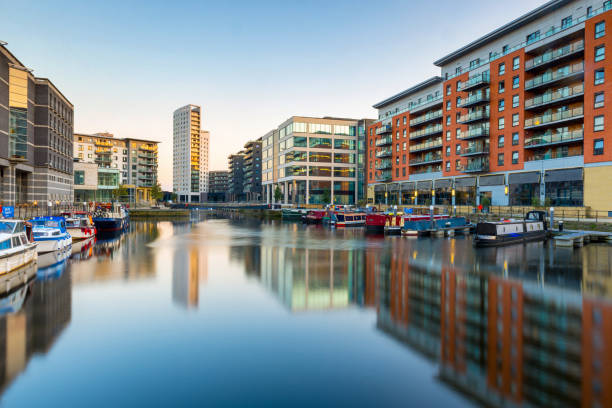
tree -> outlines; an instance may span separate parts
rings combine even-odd
[[[323,193],[323,198],[322,196],[323,204],[330,204],[331,196],[330,192],[329,190],[325,190]]]
[[[283,194],[280,188],[277,186],[274,192],[274,196],[275,202],[279,202],[282,199],[283,195]]]
[[[114,200],[121,201],[122,198],[129,198],[129,193],[127,189],[124,185],[120,185],[120,186],[112,191],[112,196]]]
[[[156,185],[151,188],[151,198],[158,202],[162,200],[163,198],[163,193],[161,187],[159,183],[156,184]]]

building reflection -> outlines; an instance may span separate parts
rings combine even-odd
[[[509,404],[539,406],[612,406],[612,317],[610,247],[591,244],[579,250],[562,250],[539,244],[492,249],[484,251],[468,251],[458,240],[436,240],[429,247],[404,240],[394,240],[382,254],[366,255],[367,276],[371,268],[378,276],[379,297],[377,326],[413,349],[439,362],[439,378],[448,385],[487,405],[500,406]]]
[[[2,309],[0,317],[0,384],[2,391],[26,368],[31,358],[37,354],[45,354],[49,352],[60,335],[70,322],[72,309],[71,284],[71,273],[69,265],[59,276],[41,281],[29,283],[1,299]]]
[[[208,260],[206,254],[206,249],[201,249],[197,247],[193,247],[185,249],[179,248],[174,253],[172,277],[172,298],[175,303],[186,308],[197,308],[199,303],[199,292],[200,284],[205,284],[208,278]]]

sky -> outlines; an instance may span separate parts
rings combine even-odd
[[[0,39],[37,76],[49,78],[74,105],[75,133],[111,132],[116,136],[160,141],[159,178],[164,189],[172,189],[172,113],[176,108],[192,103],[203,107],[203,129],[210,131],[210,171],[227,169],[227,156],[240,150],[247,141],[261,136],[293,115],[376,118],[373,104],[441,72],[432,62],[540,5],[545,1],[521,0],[498,2],[470,0],[404,1],[315,0],[311,1],[188,1],[92,1],[1,1],[2,10],[10,11],[10,17],[3,20]]]

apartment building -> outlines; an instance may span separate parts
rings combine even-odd
[[[228,156],[229,177],[228,180],[228,197],[229,201],[244,201],[245,197],[244,189],[245,169],[245,154],[244,150]]]
[[[393,204],[478,205],[486,196],[493,205],[530,205],[537,202],[558,206],[583,206],[598,210],[611,210],[612,191],[605,184],[612,175],[612,153],[608,99],[606,94],[611,92],[612,66],[604,53],[611,48],[612,5],[610,1],[553,0],[434,62],[442,74],[375,105],[380,119],[368,129],[369,162],[367,172],[369,202]]]
[[[5,206],[51,200],[66,203],[73,202],[72,162],[73,105],[49,79],[37,77],[8,50],[3,42],[0,46],[0,204]]]
[[[179,203],[200,203],[205,196],[207,183],[209,132],[201,130],[202,116],[201,107],[196,105],[186,105],[174,111],[173,118],[173,191],[177,194]]]
[[[259,201],[262,197],[262,186],[261,182],[262,174],[261,160],[262,150],[262,138],[247,142],[244,147],[244,187],[243,191],[245,196],[245,201]]]
[[[158,148],[159,142],[142,139],[128,138],[115,138],[113,134],[104,131],[104,133],[86,134],[78,133],[74,134],[74,159],[80,162],[97,164],[98,168],[99,185],[103,187],[99,190],[108,190],[112,185],[115,189],[119,184],[126,189],[128,196],[122,199],[131,202],[152,202],[151,189],[157,184]],[[108,194],[98,194],[95,201],[108,201],[113,198]],[[75,171],[75,183],[77,180],[77,175]]]
[[[229,171],[209,171],[209,182],[207,196],[207,202],[225,202],[228,200],[229,180]]]
[[[274,202],[275,192],[277,188],[282,192],[282,203],[313,204],[355,204],[358,199],[358,158],[360,151],[358,144],[358,129],[365,130],[366,119],[361,120],[329,117],[318,118],[294,116],[288,119],[275,129],[263,136],[262,153],[262,181],[266,203]]]

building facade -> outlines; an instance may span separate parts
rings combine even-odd
[[[99,177],[112,179],[101,184],[101,190],[115,189],[121,186],[126,189],[127,196],[118,198],[129,202],[147,203],[152,201],[151,190],[157,183],[158,149],[159,142],[141,139],[127,138],[116,138],[110,133],[82,134],[78,133],[74,135],[74,159],[79,162],[97,164]],[[109,194],[96,194],[96,199],[87,201],[109,201],[113,199]],[[77,177],[75,172],[75,181]]]
[[[228,200],[229,180],[229,171],[209,171],[209,182],[207,196],[207,202],[225,202]]]
[[[244,150],[228,156],[229,177],[228,182],[228,197],[229,201],[244,201],[245,197],[244,189],[245,167],[245,154]]]
[[[366,122],[355,119],[334,118],[330,117],[316,118],[294,116],[285,121],[276,129],[267,133],[262,139],[262,181],[265,199],[267,203],[275,202],[275,191],[281,191],[281,203],[310,204],[355,204],[358,199],[358,130],[360,123]]]
[[[262,186],[261,182],[262,174],[261,160],[262,150],[262,139],[260,138],[254,141],[250,141],[245,144],[244,149],[245,154],[244,157],[244,193],[246,201],[260,201],[262,197]]]
[[[11,205],[49,200],[70,203],[73,199],[72,167],[73,105],[49,79],[32,76],[32,71],[23,65],[4,45],[0,45],[0,194],[2,205]]]
[[[208,168],[208,143],[209,133],[201,129],[202,116],[201,107],[194,105],[187,105],[174,111],[173,118],[173,191],[178,195],[178,202],[185,203],[200,203],[205,196],[207,181],[206,175]]]
[[[475,205],[485,201],[495,205],[530,205],[543,203],[554,206],[585,206],[597,210],[611,210],[612,192],[606,186],[606,179],[612,176],[612,154],[606,93],[610,92],[611,64],[605,58],[605,49],[612,47],[609,31],[612,6],[609,1],[554,0],[536,9],[435,62],[442,74],[375,105],[379,112],[379,120],[368,129],[368,200],[372,202],[396,204]]]

